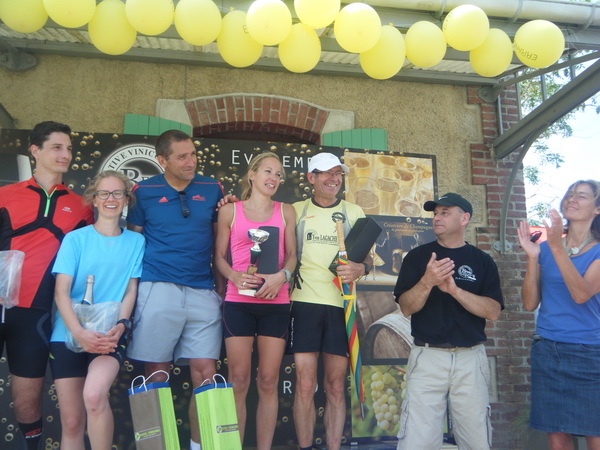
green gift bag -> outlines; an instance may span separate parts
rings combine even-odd
[[[207,450],[242,450],[232,385],[218,374],[213,377],[213,383],[206,379],[202,385],[194,390],[198,415],[202,449]],[[218,383],[216,377],[220,377],[223,381]]]
[[[138,450],[176,450],[180,449],[171,390],[168,383],[168,373],[164,371],[158,371],[146,378],[142,375],[133,379],[131,387],[128,391],[130,407],[132,416],[136,448]],[[167,377],[167,382],[146,383],[157,372],[165,373]],[[142,381],[140,385],[134,386],[138,378]]]

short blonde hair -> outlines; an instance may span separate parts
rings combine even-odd
[[[128,204],[129,207],[135,205],[135,197],[132,192],[133,182],[126,176],[120,172],[112,170],[104,170],[106,171],[99,172],[90,182],[83,194],[83,200],[86,205],[91,205],[93,202],[93,198],[97,187],[101,180],[113,177],[122,181],[124,190],[129,201]]]

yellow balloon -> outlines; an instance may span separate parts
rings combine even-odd
[[[309,71],[315,67],[319,61],[321,54],[321,44],[318,36],[314,29],[301,22],[292,26],[289,34],[285,40],[279,44],[278,51],[279,58],[282,64],[287,70],[297,73],[304,73]]]
[[[499,29],[493,28],[489,30],[488,36],[481,46],[471,51],[469,57],[471,65],[477,74],[486,77],[494,77],[499,75],[507,69],[511,62],[513,54],[512,43],[510,39],[506,33]]]
[[[280,0],[255,0],[251,5],[247,13],[246,23],[248,31],[254,40],[264,45],[277,45],[287,37],[290,32],[292,25],[292,19],[291,14],[287,6]]]
[[[420,21],[413,24],[407,32],[405,37],[406,57],[414,66],[422,68],[428,68],[434,66],[443,60],[447,49],[447,45],[442,31],[439,27],[432,23],[427,21]]]
[[[117,55],[127,52],[132,47],[135,42],[137,34],[135,30],[128,21],[125,12],[125,5],[119,0],[104,0],[97,5],[95,13],[88,25],[89,36],[92,43],[97,49],[106,54]]]
[[[126,15],[129,22],[138,32],[152,36],[161,34],[169,28],[173,22],[174,13],[173,0],[126,0]]]
[[[489,31],[489,21],[487,16],[483,10],[476,6],[467,4],[459,6],[450,11],[444,20],[442,29],[447,43],[456,50],[465,51],[469,51],[482,45],[486,38]]]
[[[340,46],[345,50],[351,53],[362,53],[372,48],[377,42],[381,34],[381,22],[378,14],[372,7],[363,3],[351,3],[344,7],[338,14],[335,20],[334,27],[335,38]]]
[[[181,37],[187,42],[197,46],[208,45],[216,39],[222,27],[222,21],[221,14],[215,3],[211,0],[180,0],[175,10],[174,20],[176,29]]]
[[[228,13],[223,19],[222,27],[217,39],[217,45],[219,52],[224,60],[229,64],[235,67],[246,67],[251,65],[259,59],[262,53],[263,46],[254,40],[246,30],[246,12],[234,10]]]
[[[402,67],[404,63],[406,53],[404,40],[399,30],[390,25],[382,26],[380,38],[374,47],[367,51],[360,54],[359,61],[362,68],[365,73],[372,78],[383,80],[390,78],[398,73]]]
[[[341,2],[340,0],[294,0],[294,7],[297,15],[300,21],[313,28],[318,29],[326,27],[332,23],[335,19],[340,10]]]
[[[77,28],[85,25],[90,21],[96,10],[96,0],[44,0],[44,5],[48,14],[53,21],[62,26],[69,28]]]
[[[48,14],[44,8],[43,0],[0,0],[0,19],[10,28],[15,31],[23,33],[30,33],[38,31],[44,26],[48,18]]]
[[[562,32],[554,23],[544,20],[533,20],[522,25],[517,31],[514,37],[514,49],[517,56],[523,63],[532,68],[544,68],[553,64],[559,60],[565,48],[565,40]]]

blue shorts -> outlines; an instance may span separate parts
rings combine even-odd
[[[103,355],[99,354],[84,352],[77,353],[72,351],[67,348],[64,342],[50,342],[50,366],[52,374],[54,380],[64,378],[79,378],[87,376],[88,368],[89,364],[96,358]],[[115,358],[120,365],[124,363],[127,343],[125,335],[122,335],[114,352],[105,355]]]
[[[560,432],[585,436],[600,436],[600,344],[577,344],[561,343],[537,337],[532,341],[531,356],[532,386],[532,402],[530,420],[530,427],[547,432]]]
[[[348,357],[348,341],[345,324],[344,309],[339,307],[303,302],[292,302],[290,325],[290,332],[287,349],[287,353],[305,353],[322,352],[340,356]]]
[[[223,312],[223,334],[224,338],[239,336],[247,337],[264,336],[287,339],[290,308],[290,304],[262,304],[246,303],[225,301]]]

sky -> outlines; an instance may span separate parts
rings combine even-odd
[[[569,122],[573,130],[572,136],[568,138],[553,136],[548,141],[550,151],[559,153],[564,157],[564,162],[560,168],[556,169],[552,166],[542,166],[541,181],[539,185],[533,186],[526,181],[526,193],[528,210],[535,204],[539,202],[549,203],[557,210],[559,203],[570,184],[580,179],[591,179],[600,180],[600,115],[595,113],[595,107],[587,107],[584,112],[577,112]],[[536,166],[539,156],[535,154],[534,150],[530,148],[524,160],[524,165]]]

